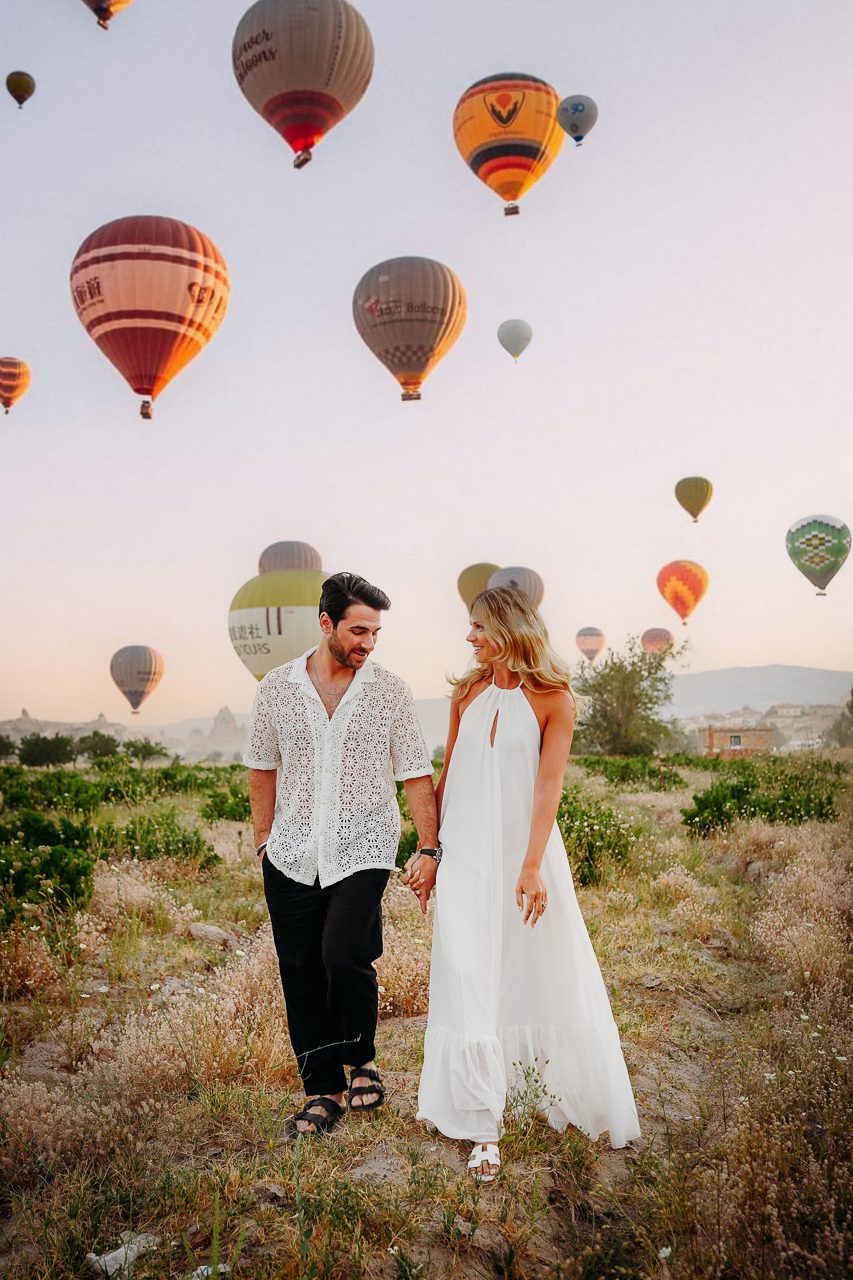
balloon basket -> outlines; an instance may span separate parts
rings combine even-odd
[[[416,401],[421,401],[421,391],[403,391],[401,395],[401,399],[403,402]]]
[[[306,149],[297,153],[293,162],[293,167],[298,170],[303,168],[312,160],[312,152]]]
[[[824,591],[819,591],[815,593],[817,597],[826,597],[827,593]]]
[[[102,19],[98,19],[97,25],[102,29],[106,31],[109,29],[109,24],[107,20]]]
[[[519,205],[514,203],[510,203],[505,206],[504,211],[504,216],[514,216],[520,213]]]
[[[141,402],[140,409],[140,416],[145,420],[151,420],[153,416],[153,411],[152,402],[146,399]]]

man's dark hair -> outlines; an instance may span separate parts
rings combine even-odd
[[[388,610],[391,606],[391,601],[383,591],[360,576],[349,572],[341,572],[330,577],[323,583],[319,605],[319,614],[326,613],[336,627],[345,614],[350,605],[359,604],[378,610]]]

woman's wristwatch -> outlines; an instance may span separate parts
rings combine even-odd
[[[260,858],[264,852],[267,847],[268,841],[264,840],[261,845],[257,847],[256,851],[256,855]]]
[[[438,866],[442,860],[443,852],[440,842],[437,847],[432,849],[428,848],[421,848],[418,850],[418,854],[428,856],[434,859]]]

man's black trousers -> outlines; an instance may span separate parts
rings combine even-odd
[[[328,887],[301,884],[287,877],[264,856],[262,860],[265,892],[279,964],[291,1041],[307,1096],[341,1093],[348,1086],[343,1065],[363,1065],[375,1058],[375,1034],[378,1016],[378,983],[373,963],[383,951],[381,900],[391,872],[381,869],[364,869]]]

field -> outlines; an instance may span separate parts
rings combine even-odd
[[[135,1261],[134,1280],[187,1276],[202,1264],[227,1265],[233,1278],[474,1276],[755,1280],[845,1275],[853,1243],[850,1159],[852,1008],[847,968],[853,904],[851,763],[817,758],[710,771],[699,759],[676,758],[642,764],[588,760],[570,764],[559,820],[569,845],[579,897],[607,984],[638,1101],[643,1136],[624,1151],[548,1128],[536,1115],[536,1078],[513,1100],[499,1182],[478,1188],[465,1173],[466,1147],[428,1131],[414,1119],[428,981],[430,925],[395,878],[386,896],[379,1059],[390,1093],[383,1112],[339,1126],[328,1139],[283,1143],[280,1123],[302,1097],[286,1034],[280,986],[246,813],[244,770],[233,767],[139,767],[114,759],[87,770],[0,768],[0,1018],[0,1274],[48,1280],[97,1274],[85,1259],[117,1248],[125,1232],[148,1233],[158,1242]]]

